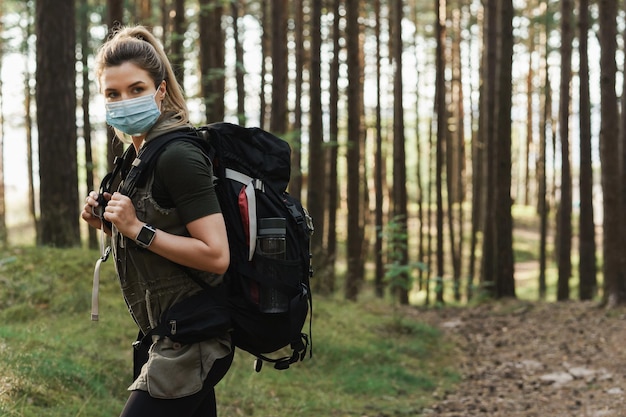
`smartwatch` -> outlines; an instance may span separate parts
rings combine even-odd
[[[145,224],[140,231],[135,239],[136,244],[143,248],[148,248],[152,242],[154,238],[156,233],[156,229],[149,224]]]

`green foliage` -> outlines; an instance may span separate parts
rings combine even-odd
[[[128,319],[114,276],[112,265],[103,268],[101,279],[101,310],[108,323],[103,325],[90,321],[91,282],[94,263],[98,256],[97,252],[74,249],[28,248],[1,254],[0,280],[5,291],[0,292],[0,363],[3,371],[0,381],[0,415],[32,417],[44,415],[52,417],[83,416],[108,416],[118,414],[125,398],[124,387],[129,384],[129,341],[133,338],[132,326],[120,324]],[[120,326],[108,327],[115,322],[119,322]]]
[[[407,319],[396,320],[390,306],[378,301],[369,300],[360,304],[347,304],[337,301],[316,299],[313,324],[313,357],[295,365],[290,370],[281,372],[265,368],[258,375],[252,371],[253,358],[245,353],[237,354],[233,367],[217,391],[222,415],[269,416],[281,417],[285,415],[311,416],[330,415],[360,416],[365,415],[417,415],[421,407],[427,404],[433,390],[456,381],[458,377],[447,362],[452,351],[451,346],[442,341],[442,336],[437,330],[416,321]]]
[[[391,288],[401,288],[410,291],[413,287],[413,283],[415,282],[414,273],[419,270],[425,271],[427,267],[424,263],[418,262],[411,262],[407,260],[408,234],[405,220],[400,216],[395,216],[385,227],[380,233],[381,237],[387,241],[387,256],[388,262],[385,266],[385,274],[384,278]]]
[[[127,397],[126,387],[131,383],[132,351],[130,345],[136,334],[136,329],[128,314],[120,293],[111,261],[102,266],[100,301],[101,322],[91,322],[89,317],[92,272],[99,253],[94,251],[71,249],[29,248],[0,253],[0,281],[6,290],[0,292],[0,408],[0,415],[8,417],[52,417],[85,416],[94,417],[118,415]],[[370,300],[355,304],[316,297],[313,319],[313,356],[285,371],[276,371],[267,363],[260,374],[253,371],[254,357],[238,350],[231,370],[217,388],[218,407],[222,416],[246,416],[281,417],[287,415],[310,416],[417,415],[422,407],[430,402],[434,390],[448,387],[458,379],[454,369],[453,349],[437,330],[407,316],[399,317],[383,302]]]

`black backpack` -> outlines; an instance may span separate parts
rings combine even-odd
[[[310,246],[310,237],[313,232],[312,220],[300,202],[285,192],[290,178],[290,148],[287,142],[259,128],[247,128],[230,123],[220,122],[193,129],[175,131],[153,138],[143,146],[136,158],[132,145],[116,164],[114,171],[103,179],[100,193],[110,191],[116,176],[121,175],[124,179],[121,192],[126,194],[146,180],[159,155],[172,141],[181,140],[190,142],[199,147],[211,161],[216,182],[215,188],[225,220],[230,248],[230,266],[225,276],[234,345],[258,357],[254,367],[259,372],[264,361],[273,362],[276,369],[287,369],[289,365],[312,355],[311,324],[310,319],[308,334],[303,332],[308,313],[312,308],[310,281],[312,274]],[[276,357],[267,355],[289,346],[292,354]],[[206,289],[206,284],[190,274],[191,278]]]

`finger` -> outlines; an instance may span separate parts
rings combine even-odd
[[[97,206],[98,204],[98,200],[97,202],[98,196],[98,194],[92,191],[92,192],[89,193],[85,200],[88,205],[93,206]]]

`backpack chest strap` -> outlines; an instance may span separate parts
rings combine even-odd
[[[225,174],[226,178],[243,184],[245,187],[240,195],[239,207],[245,217],[247,217],[249,245],[249,256],[248,260],[251,261],[255,252],[257,233],[256,201],[255,190],[264,191],[264,182],[237,171],[230,169],[225,169]],[[242,201],[243,196],[245,196],[245,201]]]

